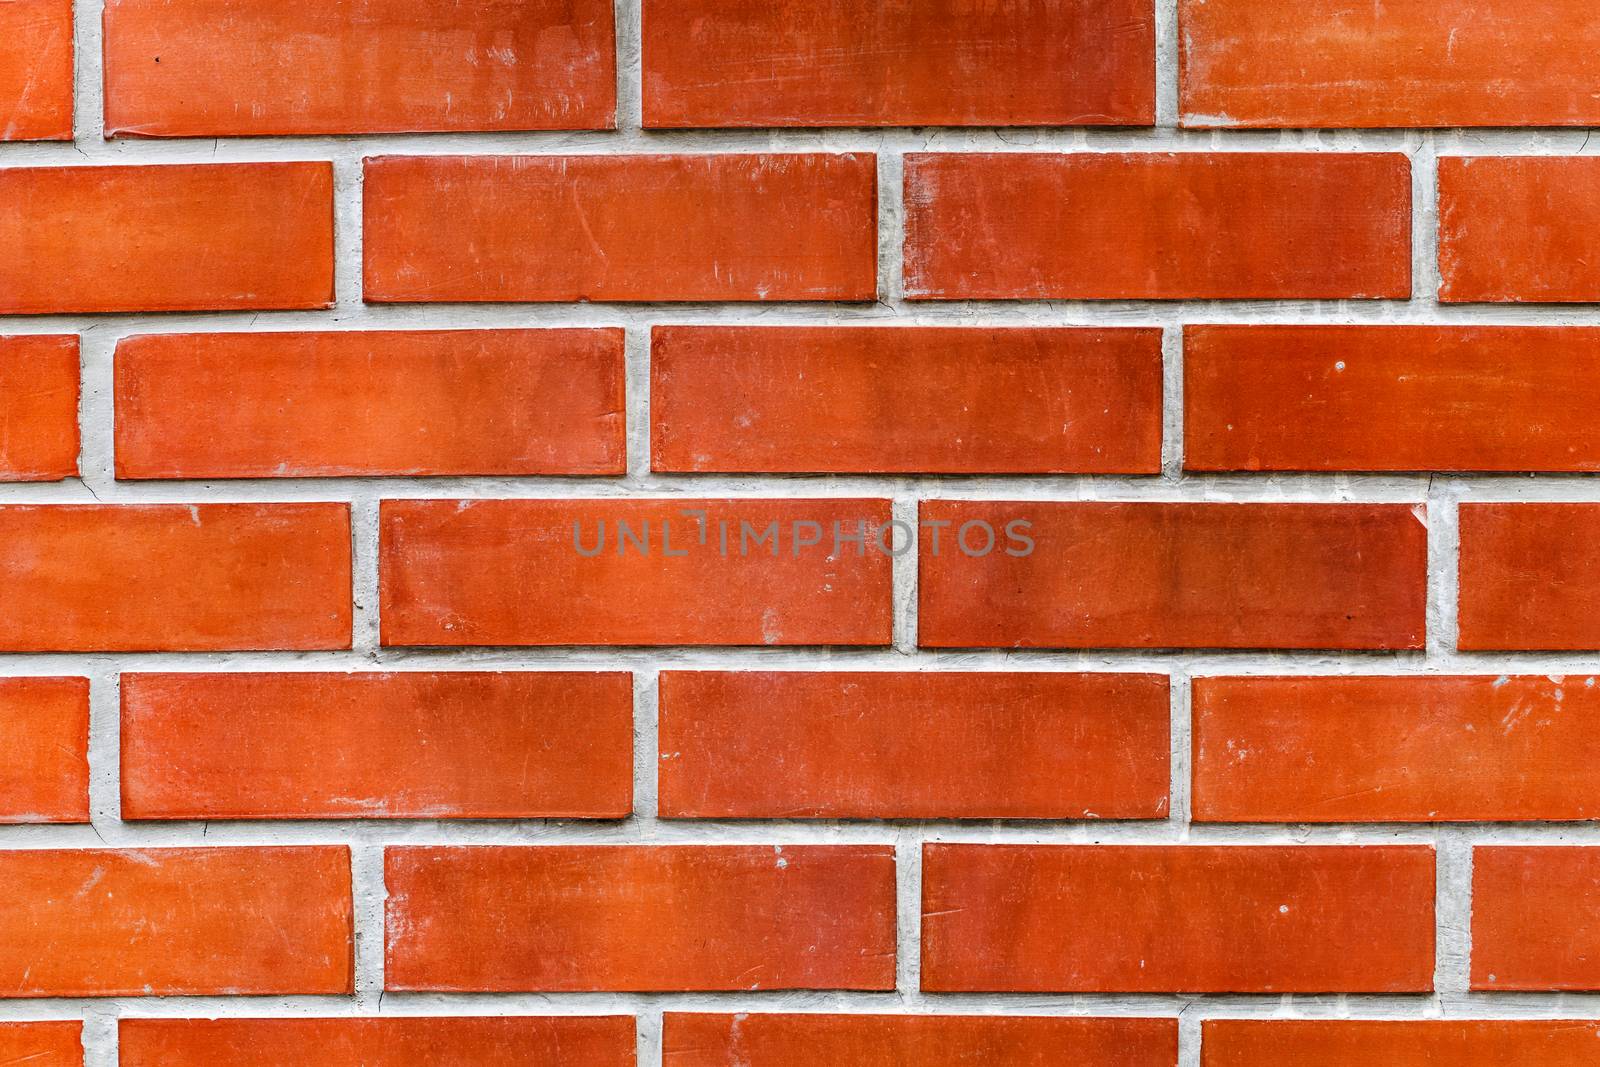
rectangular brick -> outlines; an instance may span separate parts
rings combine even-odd
[[[530,1067],[635,1067],[635,1029],[632,1017],[530,1016],[476,1017],[425,1017],[347,1018],[120,1019],[118,1026],[119,1067],[262,1067],[266,1065],[315,1064],[319,1067]]]
[[[89,680],[77,677],[0,678],[0,785],[0,823],[88,823],[90,815],[88,791]]]
[[[1161,465],[1162,332],[1158,329],[1002,329],[911,327],[667,327],[652,331],[651,371],[652,467],[673,472],[1009,473],[1158,473]]]
[[[1404,155],[1365,153],[1188,153],[1018,153],[908,154],[905,158],[905,293],[909,299],[1404,299],[1411,295],[1411,186],[1409,162]]]
[[[1427,530],[1421,506],[1384,504],[1008,502],[927,500],[920,505],[919,605],[918,638],[923,647],[1239,648],[1417,649],[1424,646]]]
[[[1448,157],[1438,160],[1440,301],[1450,302],[1600,302],[1600,279],[1593,267],[1600,254],[1600,240],[1593,235],[1600,222],[1600,207],[1592,193],[1600,177],[1600,160],[1575,157]]]
[[[1431,847],[1199,846],[1072,846],[927,844],[923,859],[922,988],[928,992],[1207,993],[1415,993],[1431,991],[1434,969],[1434,856]]]
[[[66,1021],[18,1022],[0,1022],[0,1063],[19,1065],[24,1064],[28,1067],[83,1067],[82,1023],[76,1020]]]
[[[54,140],[67,141],[73,138],[74,98],[73,0],[10,0],[0,4],[0,141]]]
[[[1071,3],[974,5],[970,0],[935,0],[912,5],[840,4],[833,0],[791,0],[778,4],[755,0],[645,0],[643,6],[644,122],[647,127],[712,127],[1153,125],[1155,114],[1155,32],[1152,0],[1089,0]]]
[[[1185,467],[1197,471],[1284,470],[1331,471],[1600,471],[1600,434],[1592,415],[1600,401],[1600,330],[1580,327],[1342,326],[1190,326],[1184,331]]]
[[[1548,821],[1595,819],[1600,810],[1600,693],[1593,678],[1401,676],[1194,678],[1194,819],[1204,822],[1266,823]]]
[[[1023,1016],[811,1014],[743,1013],[735,1015],[668,1012],[664,1017],[664,1057],[672,1067],[813,1067],[822,1063],[857,1067],[957,1067],[1042,1067],[1056,1063],[1076,1067],[1177,1067],[1177,1020],[1148,1018],[1078,1018]]]
[[[107,0],[104,18],[106,126],[108,136],[181,137],[612,128],[615,120],[615,50],[610,0],[486,0],[466,5],[448,0],[383,0],[329,18],[327,9],[272,0]]]
[[[531,672],[406,672],[402,673],[123,674],[122,682],[122,814],[125,819],[475,818],[622,818],[632,807],[632,682],[629,673]]]
[[[891,518],[887,500],[704,500],[674,499],[383,501],[380,514],[380,594],[383,644],[390,645],[886,645],[891,637],[891,557],[875,548],[873,533]],[[864,545],[837,541],[834,527],[849,538],[868,530]]]
[[[1168,804],[1170,714],[1167,677],[1159,675],[1035,673],[666,671],[659,678],[660,815],[667,818],[988,819],[1165,818]]]
[[[1591,549],[1600,533],[1600,503],[1462,503],[1459,508],[1459,562],[1458,647],[1465,650],[1600,650],[1600,559]]]
[[[364,298],[370,302],[775,301],[820,300],[867,301],[876,297],[876,157],[854,154],[377,157],[365,160],[364,213]]]
[[[0,652],[302,650],[349,648],[351,637],[351,562],[349,505],[333,503],[0,506],[0,606]]]
[[[78,420],[79,390],[79,344],[76,335],[0,336],[0,482],[53,481],[78,476],[79,433]]]
[[[1600,990],[1600,848],[1526,846],[1522,847],[1477,847],[1473,851],[1470,989],[1481,991]]]
[[[895,860],[892,846],[754,846],[684,846],[397,847],[386,850],[386,987],[392,991],[638,991],[820,989],[890,990],[895,982]]]
[[[1600,99],[1593,90],[1600,73],[1600,27],[1587,0],[1435,0],[1429,3],[1351,3],[1346,0],[1180,0],[1180,125],[1191,127],[1362,127],[1583,126],[1600,124]]]
[[[0,314],[51,314],[150,311],[324,308],[333,303],[332,165],[322,162],[147,166],[85,166],[0,169],[0,202],[11,206],[0,217],[0,293]]]
[[[0,852],[0,985],[10,997],[345,994],[352,993],[351,855],[345,846],[118,850],[84,849]]]
[[[137,336],[120,341],[116,355],[116,471],[124,479],[462,475],[620,475],[626,471],[623,336],[622,329],[538,329],[226,334]]]
[[[1541,1067],[1588,1067],[1594,1063],[1600,1024],[1573,1020],[1446,1020],[1406,1021],[1310,1020],[1275,1019],[1270,1021],[1206,1020],[1202,1023],[1201,1067],[1352,1067],[1359,1064],[1381,1064],[1388,1067],[1504,1067],[1520,1064]]]

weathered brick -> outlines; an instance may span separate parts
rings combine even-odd
[[[0,678],[0,753],[6,754],[0,761],[0,823],[85,823],[90,820],[88,742],[90,716],[88,679],[75,677]]]
[[[1600,177],[1600,160],[1575,157],[1445,157],[1438,163],[1440,300],[1447,302],[1524,302],[1563,303],[1600,301],[1600,276],[1593,267],[1600,254],[1600,241],[1593,235],[1600,226],[1600,207],[1592,193]]]
[[[0,5],[0,142],[36,140],[69,141],[73,135],[74,103],[73,0],[8,0]]]
[[[79,398],[79,350],[77,336],[0,336],[0,481],[54,481],[77,476],[79,446],[78,410]]]

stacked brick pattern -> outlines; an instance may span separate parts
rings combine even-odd
[[[913,4],[730,0],[0,0],[0,857],[0,1062],[37,1066],[786,1067],[801,1064],[1153,1067],[1594,1064],[1600,1052],[1600,735],[1600,350],[1598,21],[1580,0],[1352,4],[1330,0],[934,0]],[[860,529],[909,534],[888,554]]]

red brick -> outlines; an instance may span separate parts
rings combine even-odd
[[[1484,991],[1600,990],[1600,849],[1573,847],[1478,847],[1473,851],[1471,989]]]
[[[116,358],[116,461],[118,478],[189,478],[450,475],[622,474],[626,470],[622,329],[554,329],[166,335],[132,337],[119,343]]]
[[[260,1067],[267,1064],[315,1064],[319,1067],[443,1067],[469,1064],[480,1067],[634,1067],[635,1035],[632,1017],[427,1017],[345,1018],[120,1019],[118,1030],[120,1067]]]
[[[610,128],[614,125],[616,83],[612,4],[607,0],[492,0],[465,5],[449,0],[383,0],[331,16],[325,8],[274,0],[109,0],[104,13],[107,136],[171,137]]]
[[[1594,269],[1600,246],[1592,231],[1600,225],[1600,207],[1592,193],[1600,177],[1600,160],[1585,158],[1524,157],[1520,158],[1451,157],[1438,160],[1440,300],[1447,302],[1590,302],[1600,300],[1600,277]]]
[[[661,472],[1158,473],[1161,465],[1162,332],[1158,329],[1082,329],[655,327],[651,356],[652,466]]]
[[[668,672],[660,675],[660,814],[666,818],[1003,819],[1165,818],[1168,803],[1170,714],[1167,679],[1161,675],[860,672]]]
[[[29,1067],[83,1067],[83,1052],[81,1038],[82,1024],[76,1020],[68,1021],[22,1022],[0,1022],[0,1064],[25,1064]]]
[[[892,990],[895,972],[895,866],[892,846],[761,846],[719,847],[567,846],[501,847],[397,847],[386,850],[386,982],[391,991],[639,991],[804,989]]]
[[[0,4],[0,141],[48,140],[71,141],[73,134],[73,0],[11,0]]]
[[[0,851],[0,984],[11,997],[344,994],[353,992],[350,850],[340,847]]]
[[[1420,505],[1035,502],[979,502],[931,500],[922,502],[918,636],[923,647],[1218,648],[1417,649],[1423,646],[1426,588],[1426,528]],[[993,548],[985,555],[986,532],[984,522],[994,534]]]
[[[92,166],[0,169],[0,201],[11,208],[0,215],[0,290],[0,314],[37,314],[199,310],[324,308],[333,302],[332,167],[325,162],[160,166]]]
[[[1351,3],[1346,0],[1180,0],[1180,125],[1192,127],[1360,127],[1583,126],[1600,124],[1600,102],[1593,88],[1600,75],[1600,27],[1587,0],[1435,0],[1429,3]]]
[[[1541,1067],[1586,1067],[1594,1063],[1600,1024],[1577,1021],[1526,1020],[1462,1021],[1453,1020],[1403,1021],[1299,1020],[1284,1019],[1267,1021],[1207,1020],[1202,1023],[1201,1067],[1349,1067],[1360,1064],[1381,1064],[1385,1067],[1504,1067],[1519,1064]]]
[[[125,819],[368,818],[622,818],[632,810],[632,683],[628,673],[525,672],[350,674],[126,674],[122,680],[122,814]]]
[[[26,678],[0,678],[0,751],[6,755],[0,761],[0,823],[85,823],[89,821],[88,781],[89,683],[85,677],[30,677]]]
[[[914,5],[840,4],[835,0],[788,0],[780,5],[758,0],[644,0],[644,120],[647,127],[1152,125],[1155,117],[1155,38],[1152,0],[1089,0],[1075,3],[976,5],[969,0],[935,0]]]
[[[384,645],[885,645],[891,637],[891,559],[870,543],[891,514],[885,500],[705,500],[576,500],[384,501],[381,508],[380,611]],[[834,542],[834,525],[851,537],[868,528],[866,547]],[[779,542],[754,540],[776,522]],[[752,532],[741,556],[742,523]],[[819,544],[796,547],[815,533]],[[623,526],[638,540],[623,539]],[[648,537],[648,554],[637,546]]]
[[[1600,330],[1576,327],[1340,326],[1192,326],[1185,330],[1185,466],[1197,471],[1304,470],[1600,471],[1600,433],[1592,416],[1600,400]]]
[[[1177,1022],[1172,1019],[1055,1017],[741,1013],[737,1015],[670,1013],[665,1014],[664,1055],[671,1067],[814,1067],[819,1064],[848,1064],[852,1067],[966,1067],[979,1063],[996,1067],[1043,1067],[1054,1063],[1077,1067],[1177,1067]]]
[[[79,349],[76,335],[0,337],[0,481],[54,481],[77,476],[79,445],[78,413],[79,393]]]
[[[192,651],[349,648],[351,636],[349,505],[328,503],[267,504],[0,506],[0,632],[0,651]]]
[[[1600,504],[1463,504],[1459,508],[1459,570],[1458,647],[1467,650],[1600,650],[1600,560],[1591,549],[1600,532]]]
[[[876,157],[860,153],[828,155],[479,156],[379,157],[365,160],[364,299],[373,302],[472,302],[873,300],[876,294]]]
[[[910,299],[1403,299],[1411,295],[1409,162],[1404,155],[1356,153],[1197,153],[909,154],[905,157],[905,292]]]
[[[1053,846],[928,844],[923,851],[922,989],[932,992],[1414,993],[1431,991],[1434,968],[1434,852],[1428,847]]]
[[[1194,818],[1206,822],[1436,822],[1594,819],[1600,813],[1600,693],[1593,678],[1405,676],[1368,678],[1352,677],[1195,678],[1194,683]]]

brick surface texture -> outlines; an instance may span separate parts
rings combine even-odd
[[[1600,134],[1600,15],[1581,0],[0,0],[0,1067],[1580,1067],[1600,1063]]]

